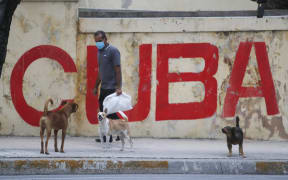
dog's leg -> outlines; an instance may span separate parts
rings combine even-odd
[[[133,142],[131,137],[129,135],[130,148],[133,149]]]
[[[102,149],[105,149],[106,143],[106,136],[102,134],[100,134],[100,137]]]
[[[120,135],[120,139],[122,144],[122,149],[121,147],[120,151],[124,151],[125,141],[125,134],[122,132]]]
[[[105,143],[107,142],[106,139],[107,136],[104,134],[101,138],[103,142],[103,149],[106,149],[107,144]]]
[[[54,146],[55,152],[59,152],[57,145],[58,143],[57,142],[57,138],[58,130],[54,130]]]
[[[101,146],[103,149],[103,136],[101,132],[99,135],[99,137]]]
[[[99,125],[98,129],[100,142],[102,149],[104,149],[103,142],[104,142],[103,137],[104,139],[103,134],[103,132],[101,127],[100,124]]]
[[[110,137],[109,133],[105,135],[105,147],[108,151],[110,144],[109,140],[110,142],[110,138],[108,141],[109,135]]]
[[[228,157],[231,157],[232,155],[232,144],[228,143],[227,144],[229,152]]]
[[[247,157],[244,155],[243,148],[243,143],[242,141],[239,145],[239,153],[243,158]]]
[[[132,139],[130,136],[130,134],[129,129],[125,131],[124,132],[125,136],[128,140],[130,144],[130,148],[132,149],[133,148],[133,144]]]
[[[49,155],[48,148],[48,142],[51,135],[51,129],[49,128],[50,129],[47,128],[46,132],[47,130],[47,134],[45,146],[45,154]]]
[[[112,147],[113,137],[114,136],[110,134],[110,137],[108,134],[109,138],[109,143],[108,148],[111,149]]]
[[[62,129],[62,139],[60,152],[63,153],[64,153],[64,142],[66,134],[66,129]]]
[[[41,127],[40,126],[40,130],[41,144],[41,149],[40,153],[43,154],[44,154],[44,136],[45,128]]]
[[[133,147],[133,143],[132,138],[128,135],[127,137],[129,141],[130,145],[131,150]]]

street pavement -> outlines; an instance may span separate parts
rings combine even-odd
[[[54,152],[54,137],[49,140],[49,148],[50,155],[40,154],[40,137],[12,137],[0,136],[0,175],[16,175],[73,174],[109,174],[113,173],[120,174],[217,174],[254,175],[258,174],[265,175],[288,175],[288,143],[284,141],[283,142],[271,141],[256,141],[244,140],[244,150],[246,158],[239,156],[238,151],[238,146],[233,146],[233,157],[227,157],[228,152],[225,140],[189,139],[164,139],[142,138],[133,138],[134,146],[131,150],[127,142],[125,151],[120,151],[121,147],[121,142],[113,142],[109,149],[104,149],[100,143],[95,142],[95,137],[66,137],[64,149],[65,153]],[[62,140],[58,139],[59,146]]]
[[[24,176],[0,176],[0,180],[19,180],[17,179],[26,180],[83,180],[81,179],[90,180],[94,179],[97,180],[116,180],[114,179],[121,180],[148,180],[146,179],[153,180],[192,180],[190,179],[197,180],[244,180],[242,179],[249,180],[287,180],[288,176],[282,176],[260,175],[194,175],[188,174],[190,175],[180,174],[171,174],[167,175],[163,174],[158,175],[150,174],[142,175],[144,174],[138,175],[140,174],[133,174],[129,175],[48,175],[50,176],[45,175],[39,176],[40,175]]]
[[[238,146],[233,146],[233,157],[227,157],[228,151],[225,140],[206,140],[184,139],[161,139],[137,138],[133,140],[134,144],[133,150],[129,148],[129,144],[127,142],[125,151],[120,151],[121,146],[121,142],[113,142],[112,147],[107,150],[103,149],[100,143],[96,143],[94,137],[66,137],[64,149],[65,153],[58,153],[54,152],[54,138],[51,138],[49,142],[49,149],[50,155],[40,154],[40,137],[10,137],[0,136],[0,158],[70,158],[130,158],[135,159],[139,158],[144,159],[228,159],[243,159],[238,154]],[[254,141],[244,140],[244,151],[246,155],[245,160],[288,160],[288,142]],[[58,138],[58,147],[59,149],[61,140]]]

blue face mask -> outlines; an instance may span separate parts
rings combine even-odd
[[[105,45],[104,42],[96,42],[96,46],[100,51],[103,47],[104,48]]]

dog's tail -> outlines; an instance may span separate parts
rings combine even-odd
[[[43,115],[46,116],[48,112],[48,106],[50,102],[53,106],[53,100],[51,98],[47,100],[44,107],[44,111]]]
[[[238,118],[240,117],[236,116],[236,127],[240,127],[239,124],[240,119]]]

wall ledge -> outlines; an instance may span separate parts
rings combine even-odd
[[[280,16],[265,16],[264,18],[250,17],[252,16],[240,17],[241,16],[235,17],[166,17],[144,18],[87,18],[83,18],[79,17],[79,29],[80,33],[93,33],[100,29],[106,32],[114,33],[112,32],[131,33],[136,32],[140,33],[153,32],[163,33],[170,32],[216,32],[251,31],[261,31],[284,30],[288,30],[288,15],[284,15]]]

